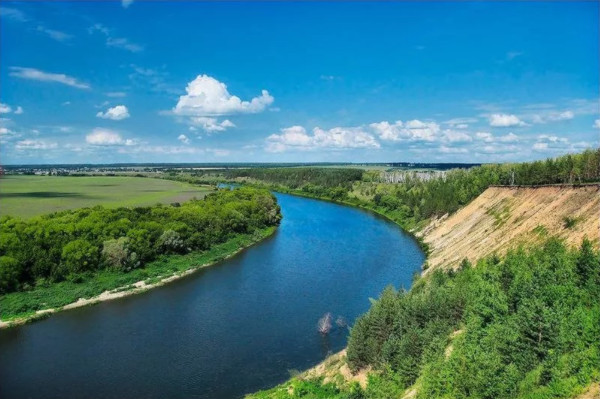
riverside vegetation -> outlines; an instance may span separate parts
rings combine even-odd
[[[486,164],[466,169],[453,169],[432,179],[423,179],[408,171],[404,183],[392,184],[379,182],[380,172],[346,168],[321,168],[315,167],[293,168],[264,168],[232,169],[213,171],[195,171],[191,173],[176,173],[166,178],[199,184],[213,184],[219,181],[243,182],[257,185],[281,192],[335,201],[365,208],[384,215],[408,230],[420,229],[432,218],[454,212],[467,204],[492,185],[581,184],[600,181],[600,148],[542,161],[520,163]]]
[[[557,240],[550,239],[541,247],[527,251],[522,249],[511,251],[503,259],[493,256],[480,260],[475,267],[465,261],[457,271],[445,272],[438,269],[427,277],[417,278],[410,291],[396,291],[391,287],[385,290],[367,313],[358,319],[351,331],[347,353],[348,365],[354,370],[369,366],[373,368],[364,391],[357,383],[347,383],[341,378],[326,383],[320,378],[296,378],[278,387],[248,397],[254,399],[319,398],[358,399],[401,398],[410,386],[418,398],[567,398],[582,392],[589,382],[600,379],[600,256],[586,239],[579,250],[570,250]]]
[[[109,209],[101,206],[59,212],[26,220],[6,215],[0,219],[0,317],[4,320],[33,313],[38,310],[66,305],[80,298],[89,298],[105,291],[122,287],[127,290],[129,285],[141,280],[151,283],[158,279],[190,268],[191,264],[199,265],[220,259],[268,235],[279,222],[281,215],[275,197],[266,190],[246,187],[230,191],[223,190],[208,195],[202,200],[192,200],[182,204],[158,205],[147,207]]]
[[[365,389],[341,377],[326,382],[322,378],[298,377],[276,388],[247,396],[254,399],[317,398],[399,398],[406,394],[408,398],[565,398],[581,393],[591,382],[600,380],[600,257],[595,247],[598,237],[590,237],[595,243],[585,239],[578,250],[571,249],[558,239],[550,238],[543,244],[533,248],[512,250],[503,258],[494,255],[477,261],[477,268],[465,260],[458,270],[438,270],[416,279],[410,291],[385,290],[367,313],[358,319],[351,330],[347,353],[347,363],[354,372],[362,368],[372,369]],[[333,169],[280,169],[273,171],[234,170],[223,173],[230,178],[266,185],[275,190],[343,202],[373,210],[414,231],[424,226],[431,218],[454,212],[471,201],[491,185],[580,184],[600,181],[600,150],[590,151],[537,162],[516,164],[484,165],[466,170],[452,170],[444,176],[428,180],[408,177],[403,184],[384,184],[377,181],[373,173],[356,174],[353,170]]]

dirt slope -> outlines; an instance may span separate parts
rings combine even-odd
[[[458,266],[462,259],[466,258],[473,261],[495,252],[502,254],[520,244],[530,245],[541,241],[548,236],[558,236],[565,239],[568,244],[579,245],[585,235],[598,246],[600,239],[600,185],[588,185],[579,187],[567,186],[521,187],[491,187],[455,214],[435,220],[420,233],[432,250],[428,261],[429,267],[426,272],[439,267],[449,268]]]

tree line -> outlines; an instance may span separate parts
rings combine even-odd
[[[443,397],[462,398],[551,398],[568,397],[587,385],[600,371],[600,254],[593,250],[591,243],[584,239],[580,250],[568,250],[559,240],[551,239],[543,246],[528,252],[521,249],[509,252],[504,259],[492,256],[482,260],[474,268],[465,260],[458,271],[435,271],[430,277],[417,280],[409,292],[386,289],[367,313],[358,319],[351,331],[348,347],[348,362],[355,369],[371,365],[382,371],[379,383],[400,393],[420,379],[418,397],[427,398]]]
[[[281,218],[280,209],[274,196],[265,190],[247,187],[234,190],[223,190],[207,195],[203,200],[192,200],[182,204],[158,205],[147,207],[110,209],[100,206],[60,212],[28,220],[7,216],[0,218],[0,294],[31,289],[37,285],[66,280],[76,281],[99,270],[108,268],[124,272],[139,268],[163,254],[181,254],[189,252],[206,250],[239,234],[250,234],[259,229],[278,224]]]
[[[453,169],[433,178],[425,179],[409,175],[400,183],[391,184],[379,182],[378,171],[367,171],[345,168],[295,168],[241,169],[218,172],[221,178],[228,180],[245,179],[252,183],[266,184],[270,188],[284,192],[288,192],[344,202],[371,209],[386,215],[404,227],[410,229],[431,218],[454,212],[471,201],[492,185],[581,184],[600,181],[600,148],[541,161],[517,163],[493,164],[486,164],[466,169]],[[203,172],[203,179],[207,180],[211,172]]]
[[[557,239],[549,239],[543,246],[529,250],[518,249],[509,252],[505,257],[491,256],[479,261],[475,267],[465,260],[458,270],[437,270],[425,278],[417,276],[410,291],[397,291],[390,287],[384,290],[379,299],[373,301],[369,311],[358,319],[351,330],[347,351],[347,363],[353,371],[366,367],[372,367],[365,390],[356,383],[344,383],[342,378],[297,378],[269,390],[250,395],[248,399],[328,398],[341,399],[383,399],[404,397],[408,388],[416,386],[416,398],[497,399],[571,398],[580,393],[600,375],[600,255],[586,239],[579,249],[570,249]]]

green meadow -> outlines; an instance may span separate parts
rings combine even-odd
[[[108,207],[123,207],[144,206],[162,203],[183,202],[192,198],[202,198],[213,189],[208,186],[195,186],[185,183],[168,180],[136,177],[107,176],[74,177],[68,176],[5,176],[0,179],[0,216],[8,215],[28,218],[42,214],[71,209],[101,205]]]

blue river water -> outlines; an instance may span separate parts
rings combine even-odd
[[[316,200],[277,194],[284,218],[278,230],[273,236],[229,259],[185,278],[143,294],[60,313],[45,320],[7,330],[0,331],[0,398],[241,398],[247,393],[271,387],[289,378],[291,370],[303,370],[321,361],[330,353],[341,350],[347,343],[348,328],[335,325],[330,334],[323,337],[317,330],[317,321],[329,311],[335,320],[340,316],[350,324],[369,307],[369,297],[376,297],[387,285],[409,288],[414,273],[419,270],[425,258],[416,242],[391,222],[370,213],[353,208]]]

